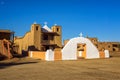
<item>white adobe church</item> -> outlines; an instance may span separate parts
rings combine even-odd
[[[85,59],[89,59],[100,58],[100,53],[94,44],[88,39],[82,36],[82,32],[80,35],[80,37],[73,38],[69,40],[69,41],[64,47],[62,50],[62,60],[77,60],[78,57],[84,57]],[[109,58],[109,51],[108,50],[104,50],[104,52],[102,53],[104,56],[104,58]],[[81,51],[77,50],[78,46],[78,44],[79,44],[84,44],[84,50],[79,50]]]

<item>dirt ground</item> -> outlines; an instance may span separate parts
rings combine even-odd
[[[120,57],[118,56],[112,56],[111,58],[107,59],[92,59],[88,60],[83,59],[72,61],[44,61],[35,59],[27,58],[15,58],[11,60],[0,61],[0,80],[120,80]]]

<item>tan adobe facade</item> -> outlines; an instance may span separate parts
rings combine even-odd
[[[114,51],[120,51],[120,42],[99,42],[97,38],[94,38],[86,37],[92,41],[92,42],[98,49],[99,50],[101,51],[107,49],[105,50]]]
[[[90,39],[93,44],[97,47],[99,51],[107,50],[112,51],[120,51],[120,42],[99,42],[97,38],[86,37],[89,39]],[[64,45],[66,45],[69,40],[64,40]],[[81,47],[82,49],[82,44]]]
[[[62,31],[61,26],[55,25],[51,27],[51,30],[47,25],[46,23],[43,27],[39,24],[32,24],[31,29],[30,31],[26,33],[23,37],[15,37],[14,42],[14,51],[17,53],[22,54],[22,52],[31,51],[47,51],[45,50],[50,49],[54,50],[56,48],[62,48]]]

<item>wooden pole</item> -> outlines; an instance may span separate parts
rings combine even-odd
[[[9,60],[10,58],[10,54],[9,43],[7,43],[7,46],[8,50],[7,48],[8,55]]]

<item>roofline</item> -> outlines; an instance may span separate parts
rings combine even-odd
[[[0,32],[5,33],[16,33],[13,31],[11,31],[7,29],[0,29]]]

